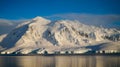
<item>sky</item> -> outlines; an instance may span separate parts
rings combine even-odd
[[[13,19],[29,18],[32,18],[39,15],[40,16],[47,16],[57,14],[73,13],[79,13],[94,14],[120,14],[120,0],[0,0],[0,18]]]
[[[57,18],[74,19],[81,21],[82,23],[94,25],[98,26],[101,25],[108,27],[115,28],[119,28],[120,30],[120,0],[0,0],[0,35],[5,34],[9,32],[13,29],[20,23],[35,17],[37,16],[41,16],[43,17],[52,19],[57,17]]]

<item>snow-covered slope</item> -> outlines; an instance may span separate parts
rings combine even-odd
[[[0,42],[2,42],[2,41],[7,35],[8,34],[4,34],[0,36]],[[1,44],[0,46],[0,50],[2,50]]]
[[[6,34],[4,34],[0,36],[0,42],[8,35]]]
[[[101,27],[90,26],[80,23],[79,21],[61,20],[54,22],[53,22],[49,20],[38,16],[39,17],[34,18],[31,20],[23,23],[19,25],[12,31],[2,40],[0,44],[5,50],[3,51],[9,51],[10,53],[18,51],[24,54],[30,53],[31,52],[37,50],[39,51],[44,49],[45,50],[54,52],[55,51],[73,50],[79,49],[83,49],[83,47],[85,47],[95,44],[107,42],[120,41],[120,31],[113,29],[106,29]],[[84,48],[86,49],[88,48]]]

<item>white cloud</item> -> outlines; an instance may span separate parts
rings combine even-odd
[[[12,21],[4,19],[0,19],[0,26],[6,26],[13,25]]]
[[[14,20],[2,19],[0,19],[0,25],[5,26],[9,26],[21,23],[22,22],[29,20],[30,19],[26,19]]]
[[[67,14],[59,14],[48,16],[45,17],[49,18],[53,20],[58,19],[65,19],[78,20],[83,23],[91,25],[101,26],[102,24],[103,27],[107,27],[112,28],[110,27],[116,28],[120,28],[120,15],[109,14],[103,15],[90,14],[86,14],[74,13],[71,13]]]
[[[2,19],[0,19],[0,35],[5,34],[9,32],[16,27],[19,23],[29,20],[30,19],[26,19],[14,20]]]

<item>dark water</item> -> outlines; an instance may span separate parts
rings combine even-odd
[[[0,67],[120,67],[120,56],[0,56]]]

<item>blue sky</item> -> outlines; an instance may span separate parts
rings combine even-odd
[[[89,14],[100,14],[98,15],[105,14],[120,14],[120,0],[0,0],[0,18],[13,19],[29,18],[32,18],[36,16],[48,16],[56,14],[74,13]]]
[[[20,23],[35,17],[37,16],[41,16],[50,19],[54,19],[58,18],[78,20],[82,23],[98,26],[102,25],[103,26],[110,28],[116,28],[120,29],[120,0],[0,0],[0,35],[8,33],[13,29]]]

